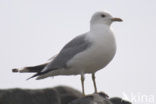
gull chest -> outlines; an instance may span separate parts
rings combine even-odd
[[[91,73],[95,72],[100,69],[104,67],[111,61],[115,54],[116,50],[116,46],[114,37],[112,33],[106,33],[108,34],[104,33],[106,34],[101,33],[97,34],[96,32],[97,36],[94,35],[96,34],[89,34],[88,38],[89,38],[92,44],[91,45],[88,49],[80,53],[73,57],[72,62],[70,62],[72,69],[75,69],[75,71],[87,73]]]

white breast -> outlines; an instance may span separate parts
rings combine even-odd
[[[110,30],[111,29],[105,29],[101,31],[93,31],[89,32],[86,38],[93,43],[92,44],[87,50],[80,53],[74,56],[68,63],[69,67],[70,65],[73,71],[79,73],[85,72],[83,73],[92,73],[97,71],[98,70],[103,68],[104,67],[111,61],[115,54],[116,50],[116,45],[115,40],[113,34]]]

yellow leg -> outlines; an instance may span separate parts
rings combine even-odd
[[[84,87],[84,83],[85,77],[84,79],[84,74],[82,72],[81,76],[81,80],[82,90],[83,95],[85,95]]]
[[[94,86],[95,92],[96,94],[97,92],[97,90],[95,78],[95,73],[92,73],[92,78]]]

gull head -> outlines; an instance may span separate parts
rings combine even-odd
[[[122,22],[122,19],[114,17],[112,17],[109,13],[105,12],[97,12],[94,14],[93,15],[90,22],[91,25],[101,24],[110,25],[114,22],[116,21],[117,22]]]

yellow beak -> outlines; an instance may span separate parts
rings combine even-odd
[[[113,18],[110,20],[115,21],[121,22],[124,21],[120,18]]]

